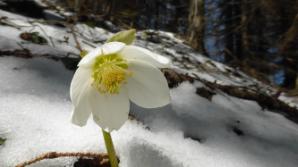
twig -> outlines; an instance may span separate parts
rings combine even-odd
[[[96,48],[96,46],[89,42],[84,40],[82,40],[82,44],[83,43],[93,48]]]
[[[28,161],[26,161],[15,166],[18,167],[24,167],[33,164],[42,160],[49,159],[53,159],[63,157],[82,157],[95,158],[104,159],[108,159],[108,155],[107,154],[97,153],[85,152],[87,153],[77,152],[68,152],[64,153],[54,152],[48,152]]]
[[[84,50],[82,49],[80,44],[75,33],[74,29],[74,25],[70,25],[72,26],[69,26],[74,39],[76,44],[77,49],[81,52]]]

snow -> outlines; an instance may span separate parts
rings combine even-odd
[[[284,93],[283,93],[279,96],[279,100],[280,100],[284,102],[289,105],[289,106],[298,108],[298,100],[297,96],[288,96]]]
[[[195,94],[196,87],[200,87],[204,85],[198,82],[191,84],[186,82],[171,91],[172,103],[168,106],[156,109],[144,109],[132,104],[132,113],[139,121],[129,119],[120,130],[112,133],[117,151],[120,157],[121,167],[151,167],[155,166],[170,167],[194,167],[198,166],[211,167],[225,166],[230,167],[263,167],[267,166],[274,167],[284,166],[289,167],[296,167],[298,162],[298,130],[297,125],[287,120],[280,115],[261,110],[260,106],[254,102],[231,97],[221,93],[214,96],[210,101]],[[105,152],[103,141],[99,128],[90,120],[86,126],[81,128],[71,124],[69,120],[72,107],[69,98],[68,91],[73,72],[66,70],[61,62],[41,58],[25,59],[10,57],[1,57],[0,62],[1,79],[0,84],[0,136],[7,139],[4,145],[0,147],[0,161],[1,167],[10,167],[43,153],[51,151],[65,152],[78,151]],[[59,158],[61,159],[43,161],[32,166],[72,166],[75,160],[74,158]],[[243,135],[237,135],[232,131],[236,127],[243,131]]]
[[[0,16],[8,18],[1,20],[8,26],[1,26],[0,29],[1,45],[3,42],[6,46],[0,46],[0,50],[14,50],[24,48],[28,49],[32,54],[46,55],[47,54],[51,55],[55,55],[59,57],[65,56],[70,54],[74,55],[78,55],[79,51],[76,47],[76,43],[72,34],[69,27],[58,27],[54,25],[45,24],[42,20],[31,19],[15,14],[1,10],[0,11]],[[99,45],[95,42],[101,41],[101,43],[107,39],[112,34],[100,28],[92,28],[88,26],[80,24],[78,24],[73,27],[74,31],[77,35],[77,38],[82,48],[86,50],[90,50]],[[49,45],[44,45],[34,44],[23,40],[18,36],[24,32],[37,32],[48,41]],[[7,42],[9,44],[5,44]]]

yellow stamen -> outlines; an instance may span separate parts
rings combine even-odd
[[[126,78],[132,73],[128,70],[128,65],[126,60],[121,57],[122,56],[115,54],[111,54],[113,55],[107,55],[101,56],[96,58],[95,63],[93,66],[92,76],[93,80],[93,85],[99,92],[103,93],[107,93],[114,94],[119,93],[119,91],[123,83],[125,83]]]

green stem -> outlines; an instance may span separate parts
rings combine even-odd
[[[102,129],[102,131],[105,142],[106,147],[108,154],[111,166],[112,167],[118,167],[118,162],[115,151],[112,139],[110,133],[105,131],[105,130]]]

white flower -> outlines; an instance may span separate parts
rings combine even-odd
[[[147,108],[151,108],[160,107],[168,104],[170,100],[169,91],[166,79],[158,68],[164,67],[169,64],[169,60],[146,49],[135,46],[129,45],[119,42],[111,42],[99,47],[89,53],[79,62],[77,71],[75,73],[70,86],[70,95],[74,108],[72,115],[72,123],[81,126],[85,125],[91,113],[92,113],[93,119],[99,126],[108,131],[116,130],[120,128],[128,118],[128,116],[130,105],[129,100],[142,107]]]

